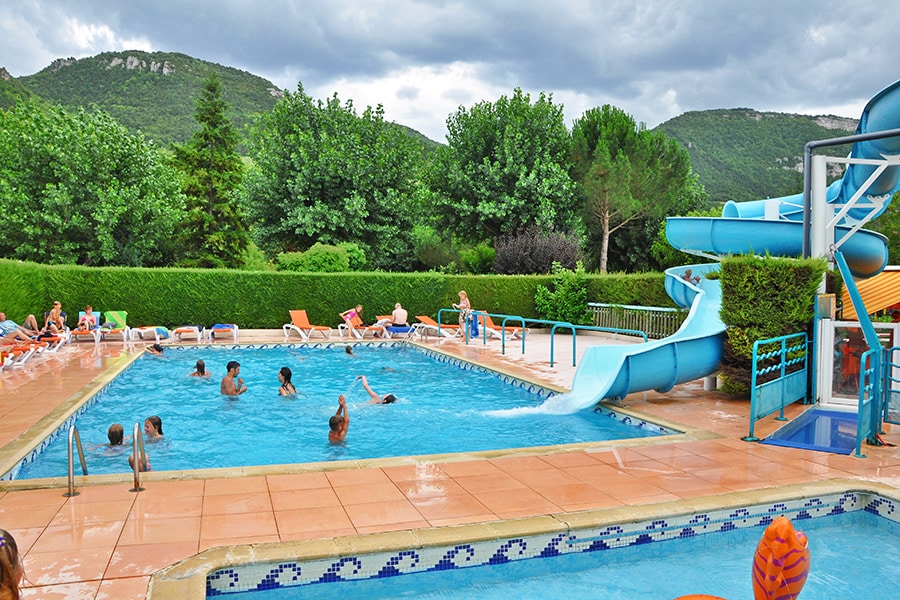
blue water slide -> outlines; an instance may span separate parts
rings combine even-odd
[[[722,356],[725,328],[720,318],[721,290],[718,279],[707,279],[705,275],[718,269],[718,264],[686,265],[667,270],[665,282],[667,294],[680,306],[691,309],[678,332],[664,339],[626,346],[594,346],[585,351],[573,380],[572,391],[566,401],[571,409],[588,408],[606,398],[623,398],[630,393],[651,390],[666,392],[676,385],[714,373]],[[673,247],[688,252],[721,255],[750,253],[786,257],[798,257],[802,251],[803,194],[725,205],[722,218],[668,218],[666,236]],[[869,277],[881,272],[888,261],[887,238],[875,232],[860,229],[843,243],[841,250],[854,276]],[[878,93],[865,107],[856,132],[863,133],[900,128],[900,84],[900,80]],[[849,164],[843,178],[827,187],[826,200],[838,211],[840,204],[848,202],[875,170],[875,165]],[[871,159],[900,153],[900,138],[889,138],[853,143],[850,157]],[[878,178],[865,194],[890,198],[900,187],[900,169],[891,165]],[[854,208],[836,228],[836,238],[842,237],[868,210]],[[687,268],[702,278],[696,285],[681,278]]]

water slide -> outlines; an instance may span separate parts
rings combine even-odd
[[[707,279],[704,275],[719,268],[717,263],[682,266],[666,270],[665,290],[677,305],[691,310],[677,333],[666,338],[645,343],[621,346],[597,346],[586,349],[573,379],[572,392],[565,397],[566,408],[573,410],[589,408],[601,400],[624,398],[627,394],[650,390],[669,391],[676,385],[715,373],[722,355],[725,327],[720,318],[721,290],[718,280]],[[800,257],[802,250],[803,193],[791,196],[725,205],[722,218],[668,218],[666,232],[669,244],[688,253],[724,255],[752,253],[786,257]],[[888,264],[887,239],[879,233],[860,229],[844,242],[841,249],[854,276],[869,277],[878,273]],[[900,85],[900,80],[881,91],[868,102],[860,119],[857,134],[900,128]],[[866,182],[876,169],[875,165],[849,164],[843,178],[827,187],[827,201],[836,214]],[[853,143],[851,158],[874,159],[900,154],[900,137]],[[866,189],[865,197],[886,196],[885,207],[900,186],[900,167],[890,166]],[[835,238],[839,239],[870,212],[863,209],[850,209],[836,229]],[[688,268],[701,277],[697,285],[681,277]]]

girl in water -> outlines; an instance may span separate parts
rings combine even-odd
[[[280,396],[291,396],[297,393],[295,386],[291,383],[292,373],[288,367],[282,367],[278,374],[278,379],[281,384],[279,391]]]

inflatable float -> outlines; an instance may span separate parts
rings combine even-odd
[[[765,530],[758,544],[753,562],[752,577],[754,600],[797,600],[809,573],[810,557],[807,537],[801,532],[795,530],[790,520],[783,516],[778,516]],[[691,594],[680,596],[674,600],[726,600],[718,596],[703,594]]]

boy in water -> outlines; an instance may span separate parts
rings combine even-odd
[[[345,399],[343,395],[339,395],[339,406],[334,416],[329,419],[329,424],[330,430],[328,436],[330,443],[338,443],[344,441],[349,427],[350,420]]]

